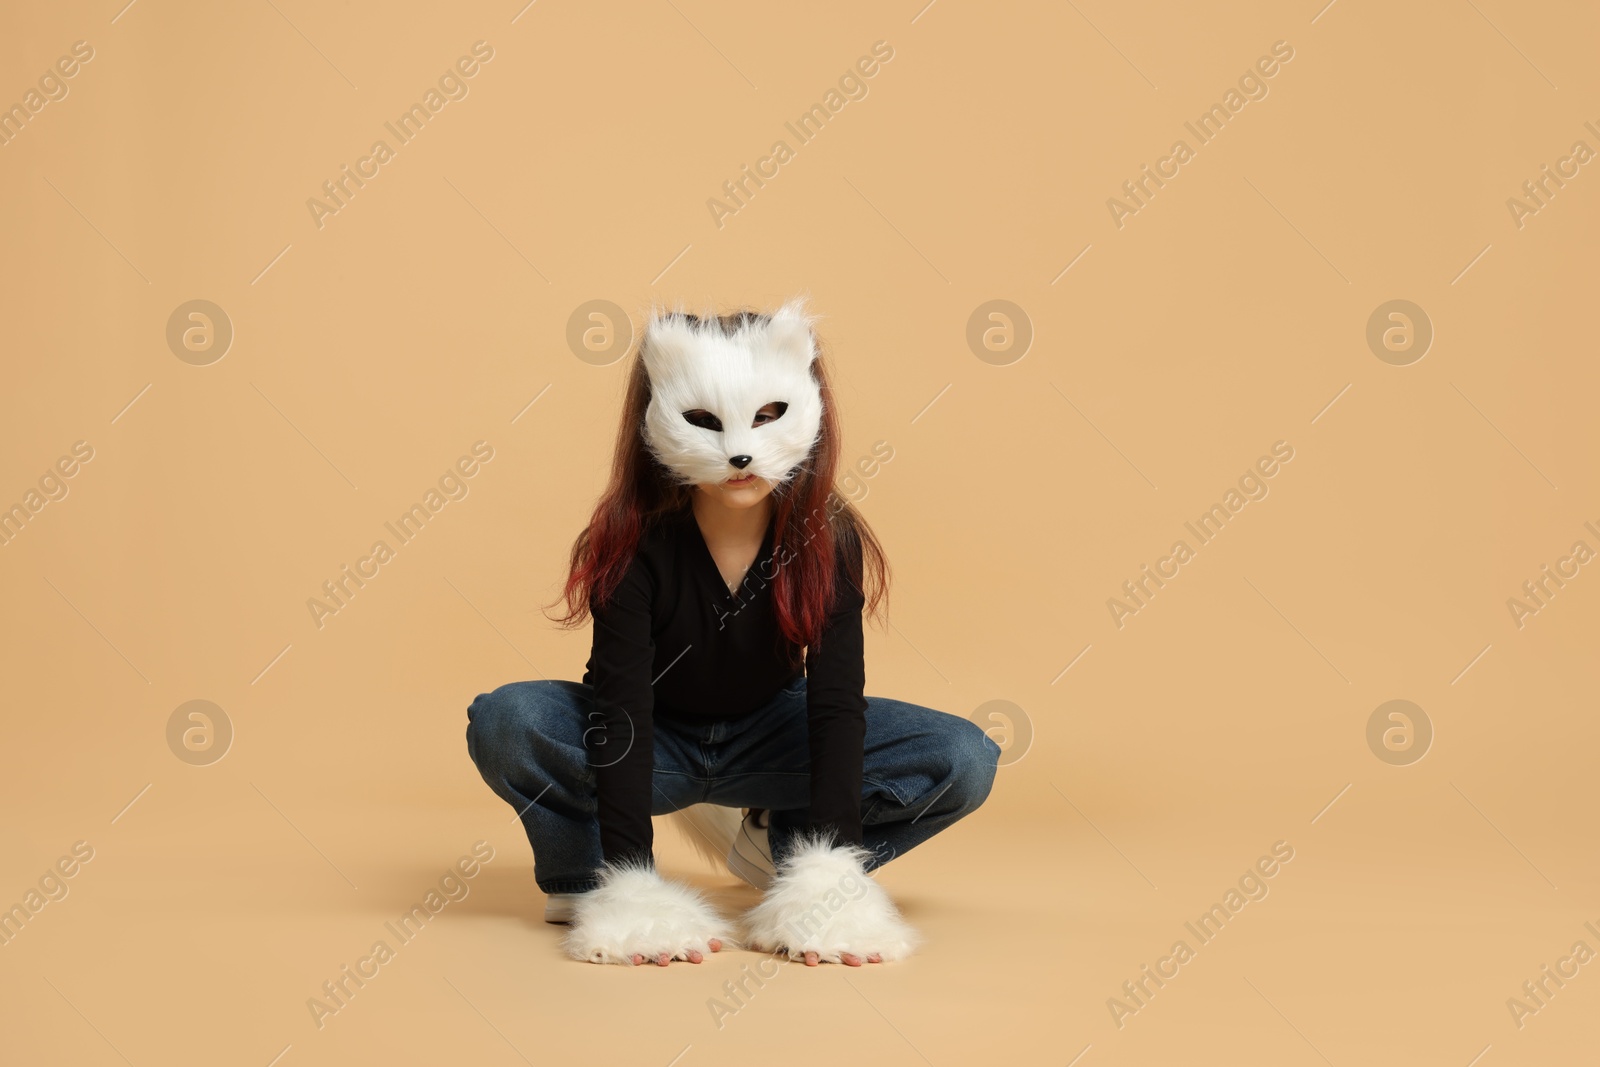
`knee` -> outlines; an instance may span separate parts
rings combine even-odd
[[[530,741],[544,729],[542,720],[549,714],[548,683],[543,681],[508,683],[488,693],[479,694],[469,706],[466,736],[469,755],[486,779],[501,777],[508,768],[526,759],[518,756],[530,747]]]
[[[968,809],[976,809],[989,796],[995,778],[1002,749],[977,723],[952,715],[955,721],[952,726],[948,748],[950,767],[950,791],[959,795]]]

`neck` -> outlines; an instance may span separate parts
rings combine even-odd
[[[773,506],[770,494],[753,506],[742,508],[728,507],[719,498],[719,491],[713,488],[696,492],[692,499],[693,512],[707,544],[734,544],[744,542],[760,542],[770,521]]]

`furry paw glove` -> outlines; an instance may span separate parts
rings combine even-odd
[[[909,956],[920,942],[919,934],[904,920],[884,889],[865,870],[864,863],[872,854],[858,845],[834,845],[829,838],[812,835],[803,838],[779,865],[775,879],[758,905],[744,918],[749,946],[761,951],[786,953],[790,960],[804,960],[806,952],[816,952],[820,962],[841,962],[841,954],[850,953],[865,961],[876,954],[884,963]]]
[[[597,889],[580,895],[575,903],[571,927],[563,939],[563,947],[572,958],[593,963],[631,965],[636,954],[653,964],[663,953],[671,959],[686,960],[691,949],[710,954],[710,939],[719,938],[726,946],[734,944],[725,921],[698,890],[684,884],[663,879],[652,866],[634,863],[602,867]]]

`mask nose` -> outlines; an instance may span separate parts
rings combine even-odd
[[[740,454],[729,458],[729,462],[737,468],[742,470],[752,461],[753,457],[749,455]]]

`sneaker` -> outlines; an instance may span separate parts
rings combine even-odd
[[[774,866],[770,848],[768,831],[770,814],[766,809],[748,808],[727,856],[727,864],[730,871],[755,888],[765,891],[774,879]]]
[[[544,919],[547,923],[560,924],[570,923],[573,917],[574,907],[581,894],[571,893],[556,893],[547,895],[547,900]]]

